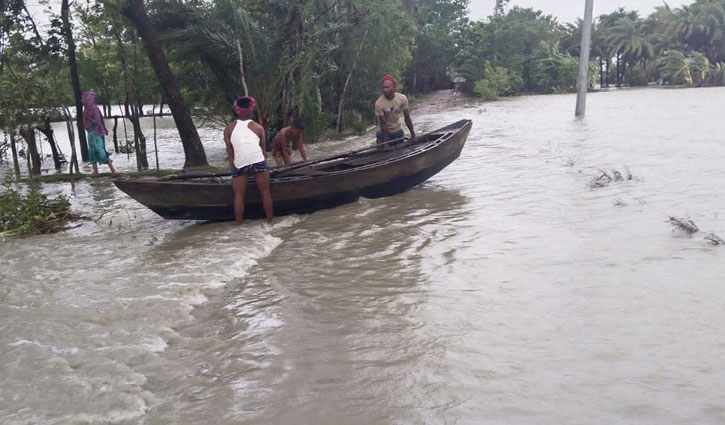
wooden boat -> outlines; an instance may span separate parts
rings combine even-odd
[[[381,150],[373,147],[316,160],[272,168],[270,188],[276,216],[298,213],[307,213],[356,201],[361,196],[368,198],[378,198],[402,192],[426,180],[440,171],[458,157],[464,145],[472,125],[471,120],[463,120],[418,137],[412,146],[407,140],[392,141],[389,147]],[[203,175],[197,177],[216,177],[215,179],[189,178],[195,176],[174,176],[162,178],[117,178],[113,183],[122,191],[166,219],[216,220],[233,220],[233,191],[230,179],[221,179],[216,175]],[[251,177],[246,194],[245,218],[263,218],[264,214],[259,193]]]

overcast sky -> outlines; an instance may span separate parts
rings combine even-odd
[[[585,0],[511,0],[508,5],[508,9],[516,5],[521,7],[532,8],[557,17],[560,23],[573,22],[578,18],[583,18],[585,4]],[[609,13],[620,7],[623,7],[627,10],[637,10],[643,18],[653,12],[655,7],[663,5],[663,0],[593,0],[595,17],[605,13]],[[496,0],[471,0],[469,8],[471,18],[475,20],[483,19],[492,14]],[[689,4],[693,1],[670,0],[666,2],[673,8],[680,7],[684,4]]]

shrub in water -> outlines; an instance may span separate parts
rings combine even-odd
[[[70,210],[70,203],[67,197],[61,195],[53,199],[40,192],[36,185],[30,185],[27,195],[23,195],[12,188],[10,176],[6,176],[0,195],[0,236],[18,236],[43,233],[50,233],[59,231],[72,217]]]

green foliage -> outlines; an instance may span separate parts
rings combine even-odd
[[[710,63],[706,57],[698,52],[694,52],[691,58],[686,58],[683,53],[675,50],[671,50],[665,52],[658,62],[659,73],[662,79],[666,82],[674,84],[685,84],[690,85],[695,84],[699,85],[705,83],[708,78],[711,71]],[[718,70],[717,66],[712,69]]]
[[[487,101],[493,101],[498,99],[498,93],[495,87],[493,87],[490,81],[483,79],[476,82],[474,86],[474,93],[478,96],[482,98]]]
[[[314,140],[335,124],[340,104],[346,121],[356,132],[374,120],[371,104],[380,93],[379,78],[387,72],[399,79],[401,92],[426,92],[454,76],[467,78],[467,90],[487,99],[518,94],[524,91],[565,92],[575,88],[582,22],[563,25],[541,11],[512,5],[508,0],[497,0],[492,17],[471,23],[465,15],[469,0],[250,0],[167,1],[147,0],[145,5],[164,48],[164,52],[187,103],[200,122],[222,125],[231,120],[231,102],[243,92],[237,41],[242,51],[244,74],[249,93],[258,100],[258,120],[272,132],[287,123],[292,115],[300,114],[307,125],[306,139]],[[675,9],[664,4],[647,18],[621,8],[597,18],[593,30],[589,85],[593,85],[602,71],[604,82],[642,86],[660,75],[665,81],[680,84],[723,84],[725,56],[725,0],[696,0]],[[49,33],[38,36],[20,0],[0,2],[0,126],[7,128],[36,124],[49,115],[59,116],[58,107],[73,100],[59,19],[48,9]],[[158,103],[163,96],[137,33],[120,11],[126,0],[73,1],[72,13],[81,87],[99,92],[99,101],[117,104],[137,98],[142,103]]]
[[[710,64],[708,59],[702,54],[698,52],[694,52],[692,58],[690,62],[690,72],[692,76],[693,84],[700,84],[704,82],[706,76],[710,69]]]
[[[31,184],[26,196],[13,189],[11,180],[8,175],[5,180],[0,195],[0,236],[4,237],[57,232],[72,218],[70,211],[70,203],[67,197],[61,195],[56,198],[50,198],[46,195],[41,193],[37,185]]]
[[[594,61],[590,61],[588,69],[588,83],[589,87],[594,87],[599,81],[600,77],[599,72],[600,72],[599,68],[598,63]]]
[[[626,79],[629,86],[647,86],[649,82],[649,79],[646,72],[639,64],[629,69]]]
[[[490,63],[486,60],[481,73],[481,79],[475,82],[474,89],[474,93],[485,100],[491,101],[496,99],[500,96],[511,96],[520,94],[523,87],[523,81],[518,73],[509,71],[508,69],[501,67],[494,70]]]
[[[348,111],[346,115],[346,121],[351,129],[357,134],[362,135],[367,129],[368,125],[368,121],[363,115],[356,111]]]
[[[712,65],[705,79],[704,84],[708,86],[721,86],[725,85],[725,63],[722,62]]]
[[[468,4],[468,0],[422,0],[414,2],[403,2],[404,7],[414,21],[417,32],[413,46],[412,59],[404,74],[405,79],[412,92],[428,91],[435,88],[438,82],[447,80],[450,66],[458,50],[455,41],[455,34],[461,30],[466,24],[466,11]]]
[[[671,50],[664,52],[663,56],[658,61],[658,65],[660,76],[664,81],[673,84],[692,84],[693,82],[689,64],[683,53],[675,50]]]
[[[632,60],[637,60],[643,58],[651,58],[654,54],[654,50],[646,35],[643,30],[642,21],[630,18],[629,16],[618,20],[610,29],[608,40],[612,46],[612,50],[626,55]]]
[[[573,91],[576,87],[578,72],[578,60],[567,53],[561,53],[557,49],[542,45],[538,52],[532,56],[532,65],[530,71],[531,82],[536,90],[548,93],[561,93]]]

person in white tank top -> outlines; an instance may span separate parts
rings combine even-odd
[[[246,190],[250,176],[254,176],[255,182],[263,202],[263,209],[269,223],[273,216],[273,207],[270,190],[270,178],[266,163],[265,146],[265,132],[263,128],[251,119],[256,101],[251,97],[245,96],[237,99],[234,104],[234,111],[238,119],[228,125],[224,131],[224,136],[231,172],[234,195],[234,208],[235,222],[240,226],[244,215]]]

